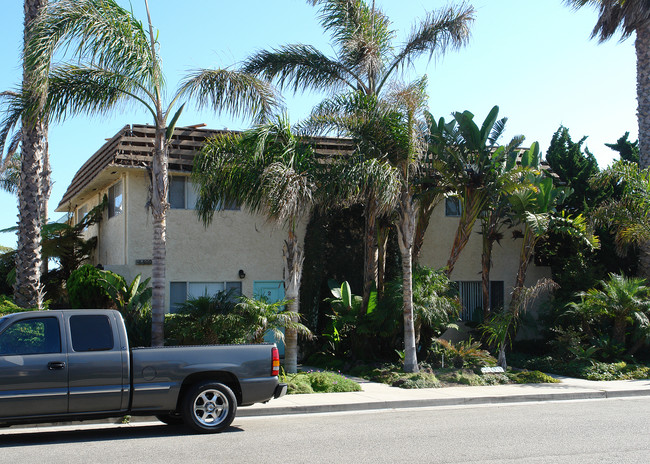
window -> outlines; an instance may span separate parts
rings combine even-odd
[[[460,301],[462,305],[461,320],[468,321],[480,322],[481,318],[483,305],[482,281],[459,281],[458,284]],[[490,281],[490,309],[493,311],[504,307],[504,281]]]
[[[77,221],[75,222],[79,223],[82,222],[84,218],[88,213],[88,206],[86,205],[84,205],[77,209]]]
[[[79,315],[70,317],[70,328],[73,348],[75,352],[96,351],[105,351],[113,349],[114,343],[111,325],[107,316],[103,315]]]
[[[108,214],[109,218],[119,215],[123,212],[123,194],[122,181],[120,181],[115,184],[109,188],[108,197],[109,204],[108,205]]]
[[[169,201],[171,209],[195,209],[198,196],[198,189],[188,176],[172,176],[170,181],[169,194]],[[229,210],[239,210],[240,208],[235,204],[230,204],[223,208],[219,207],[216,209]]]
[[[455,197],[449,197],[445,198],[445,216],[450,217],[461,217],[461,207],[460,198],[453,196]]]
[[[178,312],[178,306],[191,298],[196,298],[204,296],[212,296],[219,292],[225,291],[228,292],[232,291],[232,296],[235,298],[242,295],[242,283],[239,281],[231,281],[227,282],[170,282],[170,313]]]
[[[56,353],[61,353],[61,343],[59,327],[59,323],[57,319],[53,317],[43,317],[18,321],[14,324],[6,329],[0,336],[0,356],[37,354]]]

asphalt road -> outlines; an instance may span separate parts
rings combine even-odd
[[[650,399],[625,399],[464,407],[403,409],[383,411],[246,418],[237,418],[229,430],[219,435],[191,435],[182,428],[146,423],[127,426],[74,426],[64,430],[0,429],[0,463],[46,462],[51,463],[166,463],[330,463],[334,462],[367,463],[424,462],[460,463],[489,462],[558,463],[650,463]]]

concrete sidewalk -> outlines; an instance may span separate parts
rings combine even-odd
[[[361,380],[362,392],[288,395],[279,399],[272,400],[268,403],[239,408],[237,415],[241,417],[293,414],[423,407],[548,401],[616,398],[636,396],[650,396],[650,380],[612,381],[591,381],[571,378],[557,377],[562,383],[550,384],[534,384],[467,387],[455,387],[420,389],[403,389]]]
[[[361,384],[363,391],[343,393],[324,393],[289,395],[272,400],[268,403],[238,408],[237,417],[248,417],[280,415],[392,409],[423,407],[499,404],[548,401],[601,399],[641,396],[650,396],[650,380],[612,381],[592,381],[561,377],[557,377],[562,383],[550,384],[532,384],[471,387],[467,386],[420,389],[403,389],[355,378]],[[79,422],[64,422],[14,426],[10,429],[0,429],[0,436],[4,434],[21,433],[21,429],[48,430],[63,426],[63,431],[81,426],[123,425],[116,419],[104,419]],[[145,423],[158,422],[155,417],[133,416],[130,425]]]

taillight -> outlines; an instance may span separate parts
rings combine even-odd
[[[278,376],[280,372],[280,360],[279,351],[277,347],[273,347],[272,350],[272,365],[271,376]]]

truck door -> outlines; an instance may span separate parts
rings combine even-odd
[[[65,351],[62,347],[61,321],[58,316],[39,316],[19,318],[0,333],[0,417],[24,417],[66,413],[68,408],[68,369]]]
[[[125,374],[123,366],[126,361],[122,356],[128,356],[128,352],[122,350],[115,319],[106,314],[84,314],[81,310],[78,314],[66,313],[66,317],[70,331],[71,346],[68,354],[69,374],[69,413],[118,411],[122,409],[122,401],[123,395],[128,395],[123,386],[129,383],[123,378]]]

